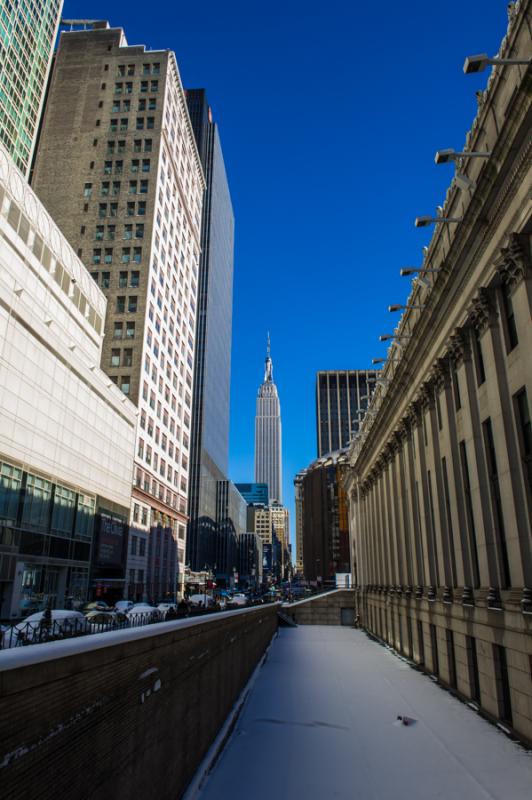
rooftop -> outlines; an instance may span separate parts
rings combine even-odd
[[[530,800],[532,781],[532,756],[472,710],[386,649],[369,639],[364,632],[345,627],[302,626],[281,629],[250,691],[245,706],[220,757],[198,791],[192,787],[186,799],[213,800],[228,796],[233,800],[303,797],[307,800],[337,798],[368,800],[429,800],[459,798],[470,800]],[[397,716],[410,718],[407,726]]]

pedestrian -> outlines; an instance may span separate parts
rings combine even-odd
[[[178,618],[177,611],[176,612],[175,606],[171,605],[168,610],[166,614],[165,621],[170,621]]]

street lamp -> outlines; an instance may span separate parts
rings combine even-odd
[[[488,158],[491,156],[491,152],[475,151],[466,151],[458,152],[453,149],[444,149],[436,152],[435,159],[435,163],[438,164],[448,163],[456,160],[460,158]]]
[[[463,67],[464,74],[472,74],[484,71],[488,65],[494,65],[511,66],[522,65],[526,66],[531,63],[531,59],[491,58],[486,54],[479,54],[467,57],[466,58]]]
[[[399,341],[404,339],[408,339],[412,338],[412,334],[385,334],[379,336],[379,341],[383,342],[393,340]]]
[[[384,363],[389,362],[397,362],[401,360],[400,358],[390,357],[384,358],[373,358],[372,360],[372,364],[375,365]]]
[[[408,305],[394,304],[388,306],[388,312],[396,312],[402,310],[408,310],[412,309],[417,310],[422,310],[427,306],[424,304],[416,304]]]
[[[426,216],[415,217],[415,227],[425,227],[431,224],[436,224],[443,223],[448,224],[455,223],[459,223],[463,221],[463,216],[455,217],[446,217],[438,216],[436,217]]]

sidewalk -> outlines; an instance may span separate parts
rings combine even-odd
[[[198,795],[201,800],[267,800],[288,798],[370,800],[529,800],[532,796],[532,754],[527,753],[475,713],[385,649],[367,638],[363,632],[346,627],[303,626],[296,629],[281,628],[224,752]],[[405,715],[417,721],[405,727],[396,716]]]

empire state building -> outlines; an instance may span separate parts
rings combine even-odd
[[[268,484],[270,503],[276,502],[282,505],[282,446],[280,404],[276,385],[273,380],[273,368],[270,353],[270,341],[268,335],[264,380],[258,390],[256,405],[255,434],[255,482]]]

